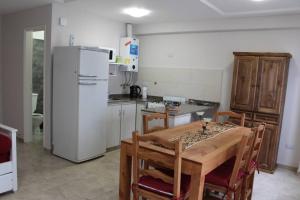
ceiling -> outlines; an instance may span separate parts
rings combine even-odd
[[[267,15],[300,14],[300,0],[266,0],[263,2],[256,2],[249,0],[76,0],[76,2],[72,2],[72,4],[77,4],[82,8],[84,8],[91,12],[98,14],[105,17],[124,22],[137,23],[151,23],[185,21],[195,21],[210,18],[235,17],[258,16]],[[122,14],[122,9],[132,6],[147,8],[153,12],[150,15],[145,17],[136,19]]]
[[[205,18],[215,17],[219,15],[213,10],[204,5],[200,0],[78,0],[71,4],[80,4],[80,7],[88,10],[94,13],[116,20],[124,22],[137,23],[153,23],[171,21],[176,21],[197,20]],[[140,18],[134,18],[126,15],[122,13],[123,8],[134,7],[140,7],[148,9],[152,11],[148,16]]]
[[[154,23],[165,22],[188,21],[195,21],[210,18],[237,17],[271,15],[294,14],[300,14],[300,0],[266,0],[263,2],[254,2],[250,0],[0,0],[0,15],[35,7],[55,2],[69,2],[72,6],[79,7],[93,13],[101,16],[119,21],[133,23]],[[141,18],[133,18],[122,13],[122,9],[134,6],[146,8],[152,11],[151,15]]]

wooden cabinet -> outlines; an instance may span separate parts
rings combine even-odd
[[[258,65],[259,58],[254,56],[244,56],[240,57],[240,56],[235,58],[235,66],[239,66],[234,68],[233,83],[232,88],[232,92],[231,107],[237,109],[247,110],[252,111],[254,107],[255,96],[257,79]]]
[[[265,170],[270,171],[270,169],[275,169],[276,165],[276,161],[275,163],[273,159],[275,157],[277,158],[278,149],[277,147],[279,140],[279,128],[277,125],[267,124],[266,126],[265,133],[263,141],[261,148],[261,151],[259,157],[259,166],[260,168]],[[254,123],[254,126],[258,126],[260,124],[258,123]]]
[[[286,83],[287,67],[286,63],[288,58],[282,57],[260,57],[259,74],[258,80],[257,99],[255,111],[260,112],[274,114],[280,114],[283,105],[285,90]]]
[[[245,126],[249,127],[256,126],[260,123],[263,122],[267,123],[265,135],[261,151],[259,156],[260,168],[271,173],[275,170],[278,150],[278,146],[280,135],[280,129],[282,120],[286,88],[287,84],[288,68],[289,62],[291,55],[287,53],[258,53],[238,52],[234,52],[235,61],[232,88],[231,101],[231,110],[241,113],[242,112],[246,113],[246,121]]]

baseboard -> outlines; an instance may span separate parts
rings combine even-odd
[[[120,149],[120,146],[114,146],[116,147],[111,147],[106,149],[106,152],[114,151]]]
[[[287,169],[289,170],[297,173],[298,168],[297,167],[280,164],[278,164],[276,165],[280,168]],[[299,172],[298,173],[300,176]]]

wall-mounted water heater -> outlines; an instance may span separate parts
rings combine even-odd
[[[138,66],[139,48],[139,40],[135,38],[131,37],[124,37],[126,38],[121,38],[120,43],[120,55],[122,59],[124,65],[121,65],[120,68],[121,71],[125,71],[138,72]]]

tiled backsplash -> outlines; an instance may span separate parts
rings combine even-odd
[[[156,68],[140,67],[138,74],[138,80],[137,84],[143,86],[147,86],[149,95],[153,95],[162,96],[166,95],[175,96],[181,96],[193,99],[206,100],[218,102],[222,101],[221,100],[221,90],[222,86],[223,70],[217,69],[200,69],[166,68]]]
[[[109,76],[109,81],[108,90],[109,94],[128,94],[129,92],[129,86],[128,86],[124,88],[121,85],[125,80],[124,72],[119,71],[119,69],[117,66],[116,74],[113,76]],[[135,83],[137,78],[137,73],[133,72],[134,73],[132,79],[133,77],[133,83]],[[129,71],[127,74],[127,78],[129,75]],[[113,67],[115,66],[111,66],[109,67]]]

